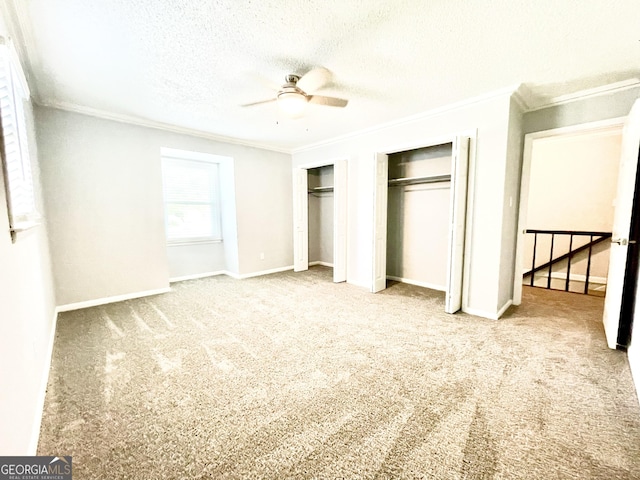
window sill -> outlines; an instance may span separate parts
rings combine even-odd
[[[207,244],[216,244],[224,242],[222,239],[184,239],[186,240],[172,241],[168,241],[167,244],[168,247],[174,247],[194,245]]]
[[[16,242],[18,237],[27,232],[41,225],[41,221],[24,221],[22,222],[16,222],[10,229],[10,233],[13,244]]]

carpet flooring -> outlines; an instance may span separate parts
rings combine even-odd
[[[588,479],[640,479],[640,411],[625,354],[607,349],[601,321],[602,298],[525,288],[523,306],[511,308],[500,322],[463,314],[445,315],[443,293],[398,283],[375,295],[355,286],[331,283],[331,269],[316,267],[301,273],[288,272],[239,281],[222,276],[173,284],[171,293],[60,314],[38,450],[39,455],[72,455],[75,479]]]

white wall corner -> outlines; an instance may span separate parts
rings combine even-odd
[[[291,266],[280,267],[272,269],[241,274],[238,274],[230,272],[226,272],[227,275],[240,280],[260,276],[291,270],[293,270],[293,265],[289,265]]]

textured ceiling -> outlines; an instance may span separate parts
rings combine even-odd
[[[541,99],[640,76],[640,0],[368,0],[7,0],[13,3],[38,101],[43,104],[86,108],[183,127],[286,149],[298,147],[524,82]],[[333,71],[333,81],[318,93],[350,99],[345,109],[309,105],[303,118],[295,120],[283,118],[273,103],[244,108],[239,105],[273,97],[286,73],[303,73],[316,65]]]

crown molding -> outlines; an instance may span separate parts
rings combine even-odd
[[[119,114],[65,102],[45,102],[35,101],[36,104],[41,107],[56,109],[122,123],[156,129],[173,133],[182,134],[224,143],[255,148],[288,154],[292,153],[291,149],[261,143],[242,140],[237,138],[213,134],[205,131],[178,126],[134,116]]]
[[[444,113],[464,108],[501,97],[508,97],[513,95],[520,87],[520,85],[514,85],[474,97],[416,114],[355,131],[303,146],[291,150],[292,154],[295,154],[323,147],[356,137],[363,135],[372,133],[389,128],[416,122],[421,120],[440,115]]]
[[[530,112],[553,107],[591,98],[609,94],[617,93],[640,87],[640,79],[635,78],[630,79],[600,86],[593,88],[581,90],[573,93],[554,97],[543,101],[543,103],[538,102],[530,106],[526,111]]]

